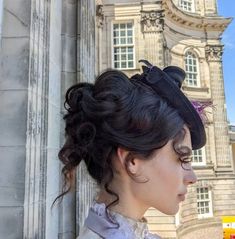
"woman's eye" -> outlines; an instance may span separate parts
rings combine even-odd
[[[184,157],[180,158],[180,161],[184,163],[188,163],[192,162],[192,157],[191,156],[189,157]]]
[[[192,157],[185,157],[183,158],[179,158],[179,159],[181,163],[182,168],[186,170],[191,170],[191,167]]]

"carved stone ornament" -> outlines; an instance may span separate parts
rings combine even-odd
[[[141,19],[142,31],[145,32],[162,32],[164,29],[164,17],[163,10],[159,10],[157,11],[151,10],[153,11],[141,11]]]
[[[103,9],[103,5],[97,5],[96,11],[97,23],[98,28],[102,28],[103,27],[104,17]]]
[[[223,45],[207,45],[205,48],[206,57],[207,61],[222,61],[223,47]]]

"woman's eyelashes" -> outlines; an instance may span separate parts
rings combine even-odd
[[[186,156],[188,157],[183,156],[185,157],[180,157],[178,158],[180,162],[183,169],[187,170],[191,170],[191,168],[192,156]]]

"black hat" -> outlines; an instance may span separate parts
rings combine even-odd
[[[192,149],[198,149],[202,147],[206,144],[206,135],[204,126],[201,118],[198,112],[194,106],[184,94],[181,90],[182,83],[185,78],[185,74],[184,70],[178,67],[174,66],[168,66],[162,70],[156,66],[152,66],[148,61],[144,60],[138,61],[146,64],[146,66],[143,66],[143,73],[137,78],[149,86],[169,103],[173,107],[177,109],[180,115],[188,126],[191,134],[192,145]],[[135,79],[135,76],[131,77]]]

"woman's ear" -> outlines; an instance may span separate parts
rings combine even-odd
[[[132,153],[129,151],[125,149],[119,147],[117,150],[117,155],[120,162],[123,168],[133,175],[137,174],[139,166],[138,159],[134,157]]]
[[[118,147],[117,151],[117,155],[118,159],[122,166],[123,167],[125,168],[126,163],[127,159],[128,156],[130,152],[127,150],[123,148],[119,147]]]

